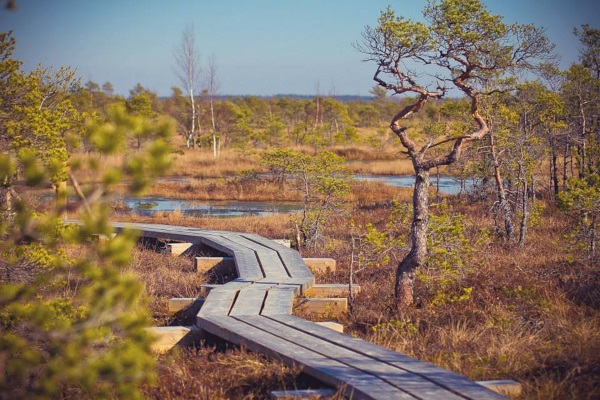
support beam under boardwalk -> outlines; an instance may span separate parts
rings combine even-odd
[[[336,271],[336,260],[331,258],[303,258],[304,262],[312,272],[323,273],[328,272],[328,271],[332,272]]]
[[[147,331],[153,335],[156,339],[152,346],[152,350],[158,354],[162,354],[167,352],[176,346],[191,346],[200,341],[204,336],[204,332],[200,329],[194,326],[168,326],[164,327],[153,327],[147,328]]]
[[[207,271],[212,270],[219,274],[233,274],[236,272],[234,259],[231,257],[195,257],[195,264],[197,272],[202,273],[209,272]]]
[[[307,297],[342,297],[348,296],[350,291],[348,284],[316,284],[306,290],[305,295]],[[354,294],[358,294],[361,289],[359,285],[353,285],[352,290]]]
[[[197,248],[198,244],[190,243],[182,243],[175,242],[171,243],[167,243],[166,246],[167,253],[175,256],[179,256],[183,254],[189,254]]]
[[[347,298],[296,298],[293,310],[297,313],[306,313],[323,317],[337,317],[348,311],[348,302]]]
[[[169,315],[186,312],[184,313],[188,314],[195,316],[198,312],[206,299],[202,298],[170,298],[168,304],[168,311]]]

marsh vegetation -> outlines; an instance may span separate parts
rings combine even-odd
[[[265,398],[271,390],[319,385],[298,370],[208,337],[199,348],[179,349],[164,356],[153,356],[145,326],[181,323],[166,312],[169,297],[198,297],[199,286],[215,277],[197,274],[189,257],[170,258],[127,231],[107,241],[92,241],[90,235],[112,236],[111,220],[145,222],[254,233],[275,239],[288,238],[304,257],[334,257],[339,269],[317,275],[317,282],[359,283],[363,290],[351,300],[350,312],[338,318],[347,333],[477,379],[514,379],[523,385],[522,399],[600,398],[600,278],[598,255],[600,208],[600,103],[599,30],[585,25],[574,31],[581,44],[581,61],[563,72],[550,65],[525,62],[529,57],[552,50],[541,30],[529,25],[503,25],[476,0],[434,0],[425,11],[431,27],[404,19],[389,9],[382,12],[378,26],[365,30],[363,50],[379,63],[370,100],[343,102],[331,95],[310,98],[217,96],[215,84],[198,95],[176,88],[164,99],[138,83],[127,97],[114,95],[110,83],[80,82],[71,68],[39,68],[26,74],[13,56],[16,43],[11,33],[0,33],[0,333],[0,398],[148,397],[153,398]],[[190,201],[291,202],[298,205],[298,213],[211,219],[178,211],[132,212],[120,198],[139,195]],[[423,86],[401,70],[403,56],[448,69],[451,75],[438,81],[455,84],[465,97],[448,97],[445,86]],[[356,174],[413,176],[417,183],[414,190],[351,177]],[[455,195],[436,190],[437,176],[453,177],[462,189]],[[514,69],[520,65],[539,73],[535,81],[518,82]],[[456,24],[440,23],[449,11]],[[64,218],[80,220],[80,225],[63,225]],[[444,52],[431,51],[438,43],[445,43]],[[397,62],[376,56],[397,56]]]

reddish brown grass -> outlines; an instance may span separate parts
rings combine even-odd
[[[300,368],[290,368],[277,361],[270,360],[263,356],[242,349],[229,347],[219,349],[213,345],[195,349],[184,350],[159,358],[158,381],[155,385],[146,387],[144,391],[146,396],[153,399],[204,399],[208,400],[223,399],[268,399],[272,390],[289,390],[315,388],[321,388],[325,386],[302,374]],[[339,394],[331,398],[338,399],[344,398]]]
[[[394,312],[392,293],[394,275],[393,266],[365,272],[357,279],[364,289],[353,304],[353,312],[343,320],[351,333],[387,347],[456,371],[473,379],[515,379],[523,384],[524,390],[522,398],[545,399],[577,398],[590,399],[600,397],[600,389],[596,383],[600,375],[600,297],[582,297],[573,280],[588,286],[600,284],[600,279],[584,264],[571,262],[562,235],[567,225],[558,212],[550,207],[543,216],[544,224],[532,229],[526,246],[522,249],[498,243],[479,249],[471,257],[463,277],[443,288],[434,282],[417,284],[417,307],[408,310],[399,318]],[[473,287],[472,295],[466,300],[434,304],[430,301],[441,291],[453,291],[461,287]],[[467,221],[473,236],[480,227],[489,226],[489,221],[474,211]],[[456,201],[456,206],[464,211],[478,209]]]
[[[523,399],[594,399],[600,397],[600,273],[582,257],[568,251],[564,234],[569,231],[568,220],[553,206],[546,207],[538,224],[531,227],[524,248],[494,240],[480,240],[485,232],[492,232],[493,225],[488,205],[450,198],[451,211],[463,214],[466,233],[475,251],[466,258],[466,265],[456,277],[448,276],[443,286],[438,280],[417,282],[417,304],[399,316],[394,313],[393,292],[394,270],[401,253],[387,265],[361,272],[354,278],[363,288],[352,304],[352,312],[340,319],[350,334],[453,370],[474,379],[515,379],[523,384]],[[158,387],[147,388],[147,396],[157,398],[189,398],[191,393],[204,398],[263,398],[268,391],[295,386],[297,372],[257,355],[236,349],[223,353],[209,347],[161,357]],[[410,192],[359,182],[353,184],[351,217],[339,216],[327,226],[330,241],[317,248],[302,251],[303,256],[334,257],[338,263],[338,272],[316,276],[319,282],[347,282],[350,256],[349,218],[362,225],[369,222],[380,228],[384,227],[391,211],[390,200],[410,201]],[[157,323],[167,323],[165,300],[175,296],[194,297],[202,278],[196,275],[188,258],[173,259],[145,251],[136,254],[131,268],[144,282]],[[121,214],[118,219],[257,233],[272,238],[289,238],[293,232],[291,218],[286,215],[224,219],[188,218],[178,212],[145,217]],[[472,288],[472,294],[463,300],[432,301],[442,294],[460,294],[463,288]],[[211,369],[211,382],[199,376]],[[422,271],[426,274],[439,274],[435,271]]]

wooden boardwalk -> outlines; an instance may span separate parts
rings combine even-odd
[[[332,330],[291,315],[294,297],[302,293],[314,284],[314,278],[298,252],[258,235],[183,227],[151,224],[113,223],[119,229],[126,227],[140,229],[142,236],[205,245],[233,257],[238,276],[235,280],[211,289],[196,317],[197,327],[231,342],[282,361],[288,365],[301,366],[306,373],[329,385],[342,389],[348,398],[359,399],[503,399],[504,397],[462,376],[435,366]]]

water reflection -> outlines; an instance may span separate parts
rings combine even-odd
[[[146,197],[144,198],[124,198],[123,203],[126,208],[133,210],[137,213],[143,215],[151,215],[157,212],[169,212],[178,211],[185,215],[190,216],[226,217],[247,216],[251,215],[262,216],[285,213],[286,214],[298,212],[302,209],[302,205],[297,203],[271,202],[247,202],[225,201],[191,201],[161,198]]]

